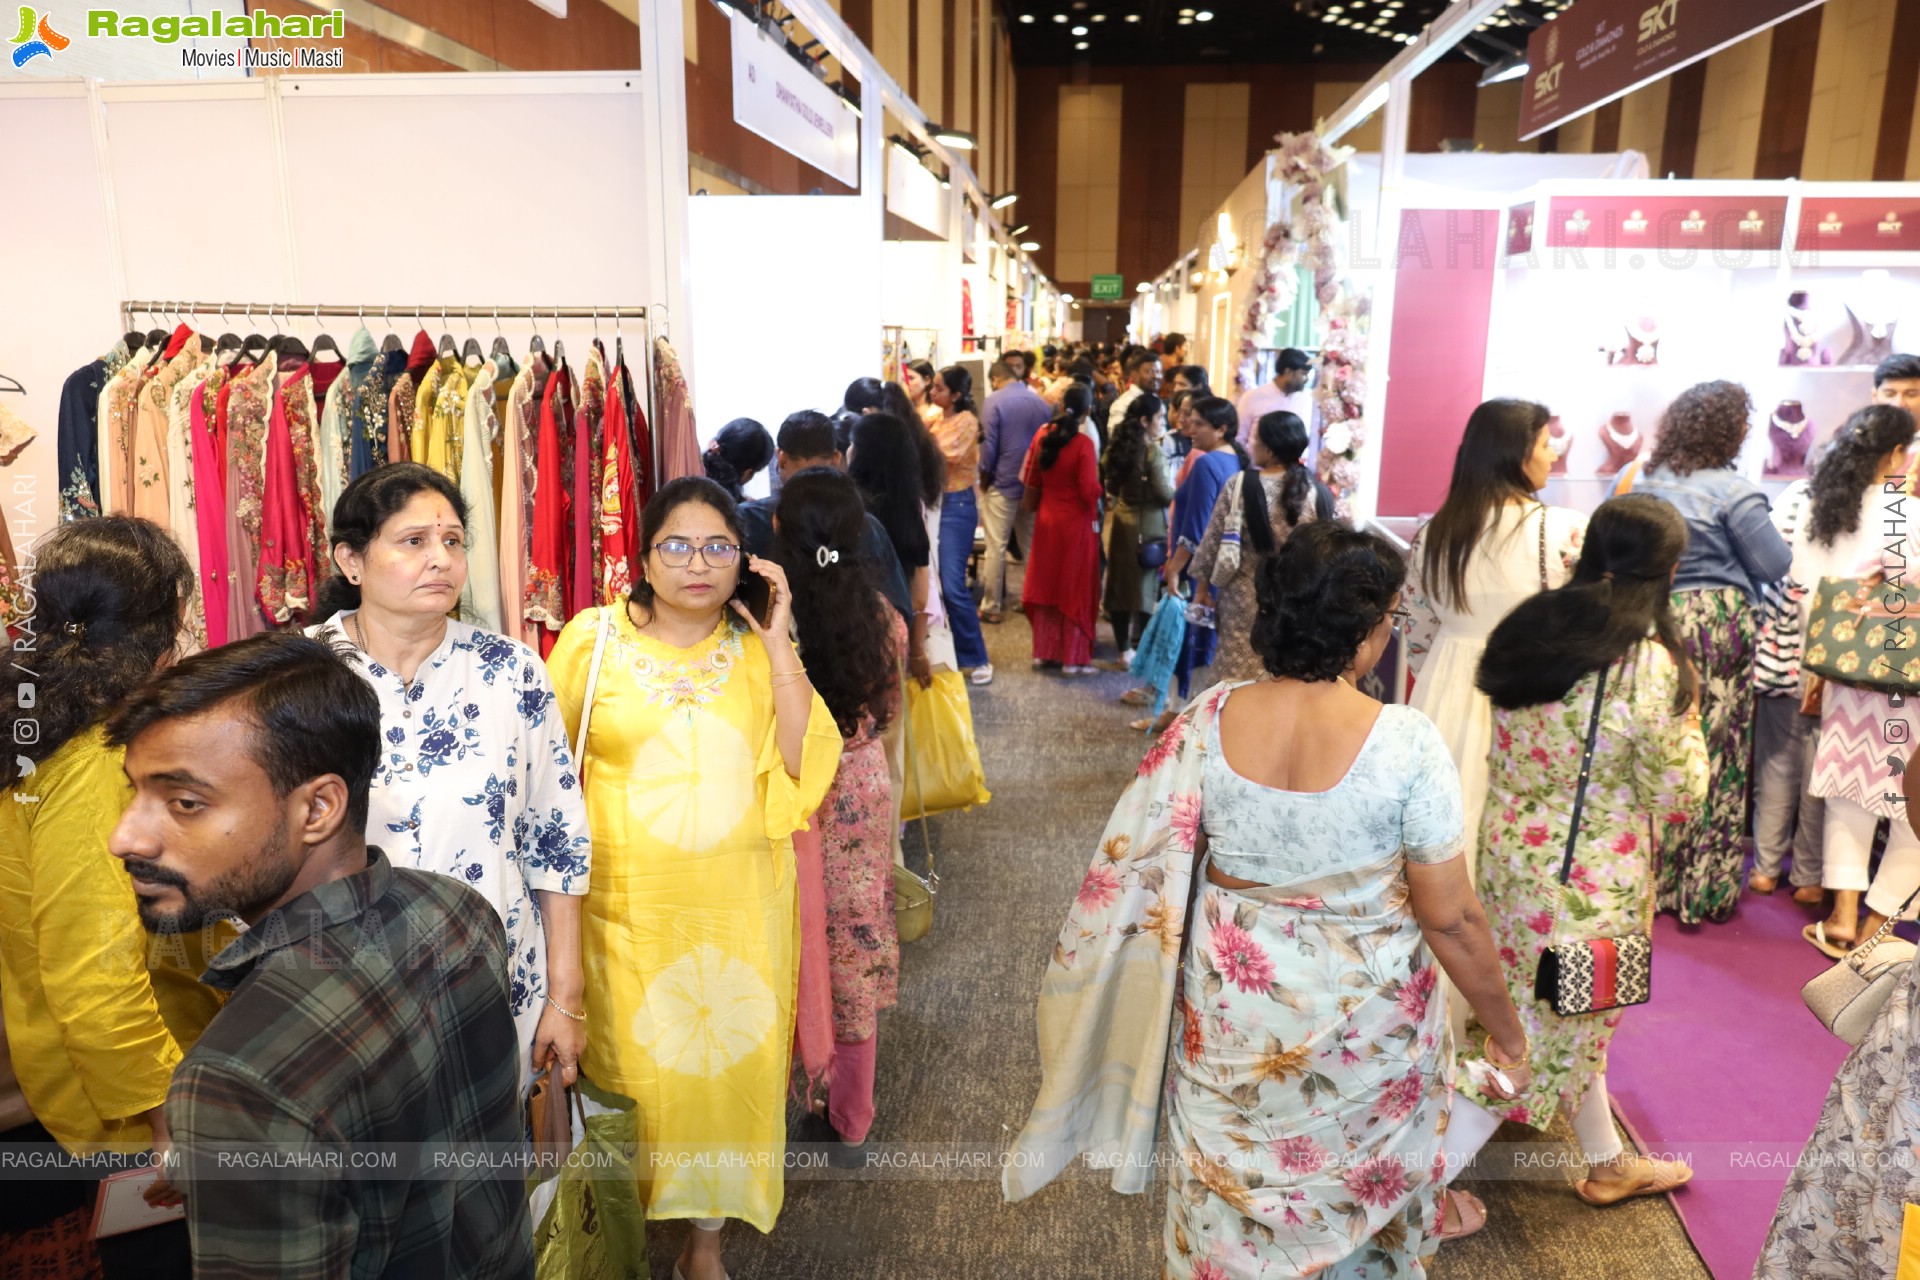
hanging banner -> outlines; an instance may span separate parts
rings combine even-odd
[[[840,96],[800,65],[788,54],[780,42],[765,35],[757,24],[735,11],[732,15],[733,113],[737,123],[805,162],[856,188],[859,184],[859,117]]]
[[[1913,252],[1920,249],[1920,200],[1890,196],[1860,197],[1831,197],[1805,194],[1794,248],[1803,252],[1824,250]]]
[[[1824,0],[1582,0],[1534,30],[1527,44],[1528,74],[1524,82],[1519,137],[1527,140],[1817,5]]]

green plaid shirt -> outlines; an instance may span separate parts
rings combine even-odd
[[[482,897],[450,878],[395,867],[371,847],[367,871],[319,886],[273,913],[215,957],[203,981],[234,993],[172,1078],[167,1114],[187,1208],[197,1280],[337,1280],[487,1280],[534,1275],[525,1185],[497,1169],[423,1166],[414,1155],[421,1148],[511,1150],[526,1141],[517,1095],[519,1045],[509,1009],[503,924]],[[297,1172],[256,1163],[330,1149],[347,1152],[403,1148],[399,1171],[374,1175],[349,1167]],[[253,1154],[255,1165],[235,1165],[232,1153]]]

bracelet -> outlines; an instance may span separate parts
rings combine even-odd
[[[793,672],[782,673],[778,672],[774,673],[770,680],[771,685],[776,688],[782,687],[808,678],[806,670],[803,668]]]
[[[577,1022],[584,1022],[586,1018],[585,1012],[575,1013],[567,1010],[553,1000],[551,996],[546,996],[546,1003],[566,1017]]]
[[[1529,1041],[1526,1049],[1518,1061],[1503,1061],[1495,1054],[1490,1033],[1483,1038],[1483,1052],[1486,1059],[1496,1067],[1505,1070],[1530,1067],[1531,1046]]]

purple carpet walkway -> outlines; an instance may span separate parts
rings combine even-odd
[[[1799,931],[1812,917],[1793,901],[1785,882],[1770,898],[1744,894],[1737,916],[1727,924],[1681,927],[1668,915],[1658,917],[1654,933],[1653,1000],[1627,1012],[1609,1054],[1608,1084],[1617,1109],[1643,1144],[1656,1154],[1688,1158],[1697,1172],[1690,1185],[1672,1196],[1685,1227],[1716,1280],[1746,1280],[1750,1277],[1792,1163],[1809,1135],[1847,1047],[1823,1028],[1799,999],[1800,987],[1831,963],[1799,938]]]

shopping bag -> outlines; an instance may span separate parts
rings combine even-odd
[[[925,689],[915,680],[906,681],[907,734],[912,758],[904,774],[901,816],[904,821],[987,803],[991,799],[974,735],[966,676],[956,671],[939,671]]]
[[[535,1234],[536,1280],[645,1280],[649,1275],[645,1237],[645,1215],[639,1199],[633,1163],[638,1143],[636,1109],[577,1115],[576,1146],[555,1182],[555,1195]],[[602,1099],[583,1080],[574,1093],[576,1100],[586,1093]]]
[[[1161,598],[1137,647],[1130,672],[1155,692],[1149,717],[1157,717],[1164,707],[1168,686],[1175,677],[1187,627],[1187,601],[1170,592]]]
[[[1920,693],[1920,584],[1892,580],[1822,577],[1812,599],[1802,663],[1803,671],[1843,684],[1905,695]]]

